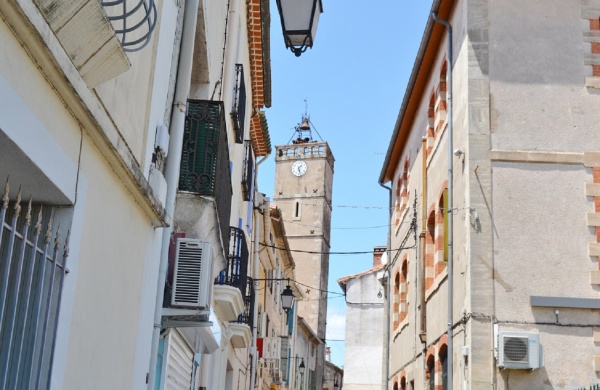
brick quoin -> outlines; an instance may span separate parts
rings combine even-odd
[[[600,183],[600,167],[594,167],[592,168],[593,182],[596,183]]]
[[[591,45],[591,49],[593,54],[596,54],[600,53],[600,42],[592,42]]]
[[[600,77],[600,65],[592,65],[593,75],[595,77]]]
[[[590,30],[596,31],[600,31],[600,18],[595,18],[597,19],[589,19],[590,25]]]

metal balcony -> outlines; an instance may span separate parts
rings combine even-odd
[[[220,228],[223,245],[226,249],[229,245],[228,223],[231,213],[232,189],[227,136],[222,102],[192,100],[188,102],[188,114],[186,118],[183,146],[180,169],[179,190],[193,193],[214,198],[218,215],[218,220],[222,222]]]

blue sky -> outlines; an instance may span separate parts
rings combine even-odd
[[[271,15],[272,107],[266,110],[272,146],[288,144],[305,110],[305,98],[308,103],[308,113],[312,123],[324,141],[328,142],[336,160],[334,175],[331,251],[371,251],[374,246],[386,244],[389,220],[388,215],[388,191],[378,185],[378,178],[431,7],[431,0],[323,0],[323,9],[314,45],[298,58],[290,51],[285,49],[276,2],[271,0]],[[329,291],[342,292],[337,283],[338,278],[366,270],[372,266],[372,255],[330,255]],[[344,328],[345,304],[344,297],[329,298],[327,339],[341,340],[345,339]],[[259,190],[272,198],[274,185],[274,155],[259,167]],[[328,341],[332,354],[332,362],[343,367],[344,341]],[[313,130],[313,138],[320,138]]]

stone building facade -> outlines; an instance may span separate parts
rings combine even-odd
[[[449,28],[429,17],[380,176],[380,182],[391,187],[390,317],[388,389],[505,388],[517,389],[576,388],[596,383],[600,366],[597,326],[599,214],[598,195],[600,152],[599,125],[600,1],[457,1],[435,0],[431,11],[452,25],[451,48],[448,42]],[[405,236],[414,234],[418,234],[395,254]],[[528,354],[515,353],[515,344]],[[416,216],[411,206],[416,203]]]

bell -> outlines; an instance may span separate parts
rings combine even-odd
[[[303,118],[302,122],[299,127],[302,130],[310,130],[310,126],[308,120],[308,118]]]

